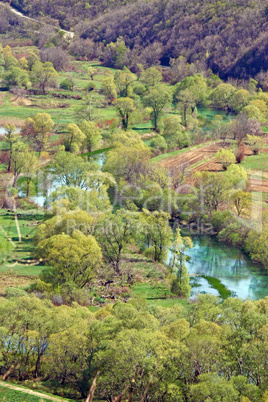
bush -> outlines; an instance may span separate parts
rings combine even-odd
[[[14,287],[9,287],[6,289],[5,296],[8,299],[20,297],[27,296],[27,292],[20,288]]]
[[[60,84],[60,88],[66,90],[73,90],[74,84],[70,79],[67,79],[63,80]]]

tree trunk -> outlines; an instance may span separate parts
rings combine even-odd
[[[97,378],[100,372],[98,370],[96,374],[94,377],[91,385],[89,391],[88,395],[85,401],[86,402],[92,402],[93,400],[94,395],[97,385]]]

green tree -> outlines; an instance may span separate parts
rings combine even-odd
[[[93,82],[94,76],[95,75],[96,75],[98,71],[96,67],[95,69],[93,66],[90,66],[87,70],[87,72]]]
[[[263,120],[263,116],[260,109],[255,105],[253,104],[248,104],[250,105],[246,105],[241,111],[242,113],[246,114],[249,119],[254,119],[262,121]]]
[[[15,187],[18,179],[21,173],[22,174],[23,173],[25,168],[27,164],[27,160],[28,160],[30,156],[30,152],[28,151],[28,147],[23,142],[19,141],[18,141],[13,145],[12,154],[10,157],[11,161],[11,169],[13,172],[14,177],[12,186]]]
[[[107,153],[107,157],[104,166],[104,171],[111,173],[118,182],[122,178],[130,182],[136,182],[141,175],[144,175],[148,172],[151,153],[149,149],[138,134],[134,132],[126,132],[123,134],[118,134],[113,137],[113,148]]]
[[[49,86],[55,86],[58,75],[51,62],[47,62],[43,63],[39,61],[36,61],[33,65],[31,69],[31,75],[30,73],[31,81],[34,86],[35,86],[41,90],[43,94],[46,94],[46,91]]]
[[[172,257],[170,263],[170,267],[172,271],[176,270],[176,277],[173,281],[171,287],[171,291],[177,295],[177,296],[181,297],[190,298],[191,289],[189,277],[187,271],[185,264],[188,258],[185,253],[186,250],[193,247],[192,241],[190,237],[182,237],[179,229],[176,230],[175,240],[172,245],[170,251],[171,249]]]
[[[252,203],[251,200],[251,193],[243,191],[244,190],[237,190],[239,191],[235,191],[230,197],[230,200],[232,204],[235,208],[238,216],[240,216],[242,212],[248,212],[250,208]]]
[[[198,200],[198,204],[201,211],[204,209],[211,213],[218,210],[219,206],[223,205],[226,199],[227,194],[227,190],[231,188],[233,184],[229,182],[229,179],[223,174],[217,174],[209,172],[195,172],[195,183],[198,189],[199,195]]]
[[[199,377],[199,384],[191,385],[190,390],[190,401],[195,402],[204,402],[210,400],[222,402],[228,402],[231,400],[237,402],[240,400],[238,392],[236,391],[231,382],[229,382],[224,378],[219,377],[217,374],[209,373],[211,374],[204,374]]]
[[[250,135],[248,134],[246,138],[246,141],[252,151],[253,151],[254,155],[257,155],[260,151],[265,145],[266,143],[265,138],[259,137],[260,136]]]
[[[156,67],[150,67],[148,68],[142,72],[140,78],[141,80],[147,88],[152,87],[161,83],[163,80],[162,74],[160,70]]]
[[[247,90],[243,89],[237,89],[230,97],[230,98],[228,102],[229,108],[235,112],[235,113],[239,113],[242,108],[248,104],[248,101],[250,94]]]
[[[101,88],[103,93],[106,97],[110,103],[117,98],[116,84],[115,83],[113,76],[108,76],[108,77],[103,79]]]
[[[27,119],[23,125],[21,133],[24,138],[31,143],[35,150],[40,153],[48,147],[49,143],[49,135],[54,127],[54,123],[51,117],[48,113],[38,113],[35,117]]]
[[[86,148],[90,152],[96,149],[98,149],[101,143],[102,137],[99,129],[96,123],[95,122],[83,120],[81,124],[80,125],[80,129],[84,135],[85,137],[84,143]]]
[[[126,245],[129,241],[133,235],[133,221],[131,217],[126,213],[122,211],[118,211],[114,214],[111,214],[106,216],[98,222],[95,228],[94,234],[97,240],[101,247],[104,259],[112,266],[116,274],[121,275],[120,263],[122,258],[122,253]]]
[[[26,185],[26,197],[30,196],[29,195],[30,189],[30,184],[32,180],[36,177],[37,170],[39,169],[40,165],[40,160],[36,157],[35,153],[31,151],[32,152],[27,152],[27,158],[25,159],[25,163],[23,169]]]
[[[156,211],[150,212],[146,209],[143,209],[139,217],[140,229],[138,235],[138,240],[141,244],[142,248],[147,247],[146,253],[153,257],[154,261],[163,262],[167,256],[168,250],[169,245],[170,247],[172,236],[172,231],[169,225],[170,214],[162,211]]]
[[[47,220],[43,223],[38,226],[33,239],[35,245],[38,245],[41,241],[46,240],[56,235],[63,234],[67,235],[72,236],[74,231],[78,231],[82,233],[87,236],[92,234],[95,226],[97,222],[97,218],[92,216],[84,210],[77,209],[66,212],[65,208],[61,208],[56,211],[58,215],[53,216],[53,218]]]
[[[43,275],[44,279],[50,282],[51,281],[54,285],[63,284],[67,282],[71,282],[82,288],[94,277],[94,271],[100,263],[102,257],[101,250],[97,242],[93,236],[86,236],[81,232],[75,230],[71,236],[64,234],[55,235],[46,240],[40,242],[37,247],[37,254],[44,259],[51,268],[45,271]]]
[[[189,110],[193,111],[195,107],[196,103],[195,102],[195,97],[193,91],[187,88],[188,89],[182,90],[177,94],[176,101],[180,106],[182,113],[182,123],[186,128],[188,123],[187,114]]]
[[[213,90],[210,96],[211,103],[213,107],[213,108],[217,109],[228,110],[229,108],[229,103],[231,96],[235,93],[235,89],[231,84],[221,83]]]
[[[65,136],[64,142],[66,151],[70,151],[73,153],[78,153],[81,149],[82,145],[86,138],[85,134],[83,133],[77,125],[73,123],[69,123],[67,127],[68,132]]]
[[[15,131],[16,131],[16,129],[15,125],[10,125],[6,124],[4,127],[6,133],[3,138],[5,142],[7,145],[7,149],[9,153],[8,166],[8,171],[10,171],[11,167],[11,163],[13,148],[15,144],[18,140],[18,136]]]
[[[136,110],[135,107],[134,102],[131,98],[127,97],[123,98],[120,98],[115,101],[115,104],[117,112],[122,122],[122,126],[124,130],[127,130],[129,123],[129,117],[130,119],[132,113]]]
[[[81,157],[64,151],[60,151],[55,154],[54,162],[49,167],[50,172],[53,176],[53,178],[56,182],[69,187],[71,186],[83,188],[88,189],[87,177],[88,172],[94,170],[94,166],[89,162]]]
[[[221,163],[224,170],[225,170],[231,165],[236,163],[236,159],[234,154],[232,150],[224,149],[220,149],[216,154],[216,160],[220,163]]]
[[[22,88],[28,88],[30,85],[29,77],[27,71],[24,70],[19,67],[13,66],[8,69],[4,76],[4,80],[6,83],[9,89],[13,86],[14,86]]]
[[[195,75],[191,76],[185,78],[180,82],[175,85],[173,95],[173,99],[174,103],[177,103],[179,98],[180,98],[180,92],[182,91],[189,90],[192,94],[193,99],[194,103],[198,105],[202,105],[204,104],[206,100],[207,84],[202,74],[193,74]]]
[[[123,70],[118,70],[115,74],[115,81],[120,94],[120,96],[129,98],[133,93],[133,88],[132,86],[134,82],[137,79],[135,75],[126,67],[124,67]]]
[[[158,131],[158,127],[159,119],[164,108],[165,107],[170,104],[171,100],[171,94],[169,89],[165,86],[161,85],[156,85],[158,86],[151,87],[147,96],[144,97],[144,105],[148,107],[152,108],[152,117],[154,128],[157,132]]]

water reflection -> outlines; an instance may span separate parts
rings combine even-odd
[[[188,273],[193,274],[203,274],[217,278],[231,291],[235,293],[238,297],[243,298],[259,299],[268,295],[268,271],[261,269],[258,265],[253,263],[241,250],[219,243],[213,238],[202,236],[193,238],[194,247],[186,253],[192,258],[187,264]],[[208,284],[204,284],[203,281],[198,282],[201,286],[194,288],[194,292],[207,292],[212,293]]]

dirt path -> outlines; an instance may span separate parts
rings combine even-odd
[[[36,396],[46,400],[48,400],[60,402],[67,402],[67,400],[62,398],[53,397],[39,392],[30,390],[31,389],[26,389],[13,385],[0,381],[0,386],[8,388],[13,390],[20,391],[24,393]]]
[[[38,20],[27,16],[10,6],[8,3],[4,3],[0,1],[0,5],[4,5],[9,6],[9,7],[13,13],[21,17],[22,18],[26,19],[33,22],[38,23],[42,25],[46,25],[42,22],[41,22]],[[61,31],[65,33],[64,37],[66,38],[73,39],[74,35],[74,32],[67,31],[63,29],[60,28],[60,32]]]

